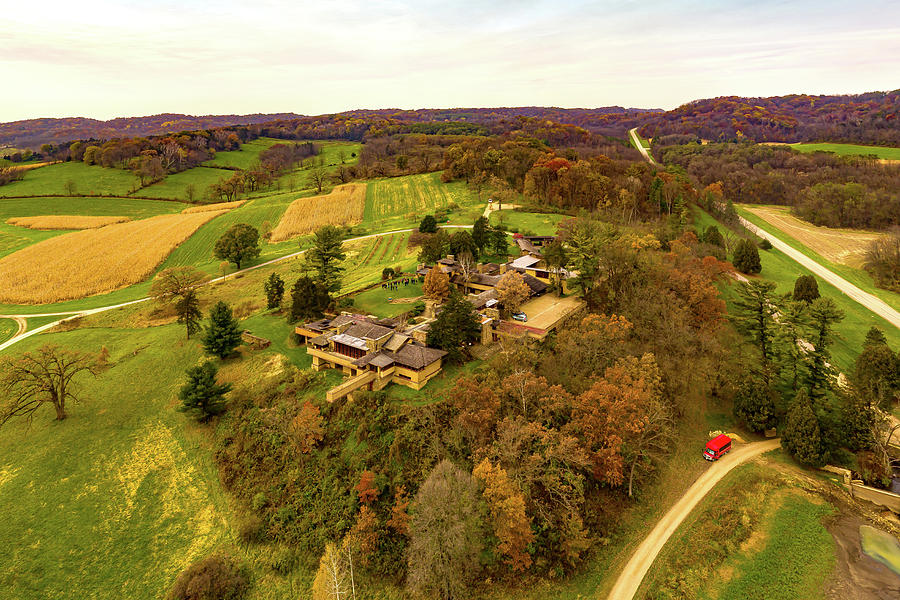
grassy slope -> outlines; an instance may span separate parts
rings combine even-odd
[[[409,303],[393,304],[389,302],[389,298],[415,298],[422,295],[422,285],[414,278],[415,283],[405,286],[401,284],[397,289],[382,289],[379,285],[354,297],[354,308],[382,317],[392,317],[410,310],[413,304]]]
[[[416,262],[416,253],[407,248],[406,241],[409,236],[408,232],[387,236],[369,239],[348,246],[342,293],[348,293],[379,281],[384,268],[400,266],[404,272],[410,272],[414,269]]]
[[[11,338],[18,330],[18,326],[16,322],[10,319],[0,319],[0,343],[4,342]]]
[[[70,418],[61,424],[52,421],[52,410],[41,410],[27,435],[24,422],[10,423],[0,431],[0,506],[16,507],[16,518],[0,519],[0,544],[10,551],[0,565],[0,585],[10,598],[158,598],[185,564],[231,539],[226,522],[228,508],[209,454],[194,426],[172,407],[184,367],[195,363],[201,354],[196,342],[183,343],[181,327],[171,326],[141,330],[88,329],[31,338],[15,349],[17,353],[50,341],[64,346],[96,352],[104,345],[110,350],[113,366],[95,379],[82,378],[78,384],[84,402],[70,406]]]
[[[28,171],[23,179],[0,187],[0,197],[7,197],[49,194],[66,194],[65,183],[70,180],[75,184],[77,194],[103,194],[125,196],[138,186],[139,180],[128,171],[114,168],[105,168],[98,166],[88,166],[80,162],[64,162]]]
[[[881,159],[900,160],[900,148],[880,147],[849,144],[827,143],[799,143],[795,144],[790,144],[790,147],[801,152],[809,153],[818,151],[831,152],[841,156],[852,155],[874,155]]]
[[[819,280],[819,291],[824,296],[831,297],[845,314],[844,320],[837,325],[836,330],[839,336],[831,350],[836,366],[845,373],[850,371],[862,347],[866,333],[870,327],[875,326],[884,332],[891,346],[895,348],[900,347],[900,331],[826,282]],[[761,278],[777,282],[776,293],[781,294],[791,293],[797,276],[813,274],[778,250],[773,249],[767,251],[759,250],[762,266]],[[705,230],[708,225],[717,224],[721,230],[726,229],[705,212],[695,207],[695,225],[699,231]],[[736,286],[729,286],[725,291],[726,300],[729,300],[729,311],[731,310],[730,301],[736,295]]]
[[[202,167],[195,167],[188,170],[169,175],[163,180],[143,188],[136,193],[136,195],[158,198],[166,198],[187,201],[187,189],[189,185],[194,185],[194,199],[200,199],[205,197],[206,189],[221,180],[229,178],[232,174],[225,170]]]
[[[513,233],[521,233],[525,235],[556,235],[558,223],[570,216],[566,215],[531,213],[512,210],[493,211],[490,216],[490,220],[493,225],[502,224],[509,231]]]
[[[441,182],[439,172],[369,181],[367,189],[366,205],[364,213],[364,225],[385,229],[401,228],[417,225],[426,214],[433,213],[436,209],[445,208],[452,202],[462,209],[453,212],[461,221],[451,219],[451,223],[461,222],[469,225],[478,217],[483,209],[482,200],[461,181],[446,183]]]
[[[777,228],[758,216],[740,207],[736,207],[738,214],[760,228],[775,236],[787,244],[819,263],[864,291],[876,296],[895,309],[900,311],[900,294],[879,288],[874,283],[870,275],[864,270],[829,261],[793,237]]]
[[[271,138],[260,138],[241,145],[241,149],[234,151],[225,151],[217,152],[214,158],[203,163],[203,166],[216,167],[222,167],[240,169],[249,169],[258,159],[259,153],[277,143],[290,143],[290,141]]]
[[[180,212],[189,205],[172,202],[132,198],[86,197],[39,197],[35,198],[13,198],[0,200],[0,222],[12,217],[18,217],[44,215],[81,215],[104,216],[127,216],[135,220],[163,214]]]

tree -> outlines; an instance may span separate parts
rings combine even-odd
[[[732,262],[735,268],[742,273],[751,274],[756,274],[761,272],[761,263],[757,247],[753,242],[747,239],[742,239],[737,244],[734,251]]]
[[[882,332],[873,326],[869,331],[862,351],[856,360],[853,376],[853,384],[858,393],[869,403],[887,411],[891,410],[891,405],[900,393],[900,357],[891,350]]]
[[[409,542],[406,553],[407,561],[407,587],[417,596],[454,600],[465,597],[471,580],[479,573],[479,555],[483,545],[482,518],[477,485],[470,475],[445,459],[433,469],[419,489],[412,508],[409,526]]]
[[[220,358],[224,358],[231,354],[240,343],[242,334],[238,321],[233,316],[232,308],[223,301],[219,301],[212,308],[210,312],[210,322],[206,329],[206,333],[203,342],[204,349],[209,354]]]
[[[208,275],[191,266],[184,266],[180,267],[173,267],[162,270],[155,278],[150,289],[150,296],[155,300],[161,302],[175,301],[188,291],[205,282],[209,279]]]
[[[320,318],[331,302],[331,297],[325,285],[306,276],[300,276],[291,289],[292,304],[291,309],[291,320],[294,321]]]
[[[264,290],[267,300],[267,308],[271,309],[280,308],[284,294],[284,281],[278,274],[273,272],[267,279],[264,284]]]
[[[776,392],[762,379],[751,375],[745,378],[738,388],[737,393],[734,399],[733,410],[736,417],[746,424],[751,431],[758,432],[774,427],[776,420],[774,396]]]
[[[805,389],[801,388],[792,402],[782,434],[782,446],[801,463],[816,466],[820,465],[822,461],[822,443],[820,427],[808,395]]]
[[[806,344],[805,337],[810,324],[807,312],[807,304],[801,301],[788,300],[783,303],[778,320],[778,325],[775,336],[776,355],[780,368],[789,375],[791,382],[791,387],[795,392],[798,388],[799,382],[806,359]]]
[[[426,215],[421,222],[418,231],[421,233],[437,233],[437,221],[433,215]]]
[[[310,180],[316,188],[318,194],[321,194],[327,179],[327,170],[321,166],[314,166],[310,171]]]
[[[481,331],[480,320],[472,304],[463,298],[460,293],[456,292],[450,295],[442,310],[430,325],[427,337],[427,344],[447,351],[447,357],[451,362],[461,363],[465,355],[466,346],[479,339]]]
[[[508,245],[507,232],[500,226],[492,228],[490,234],[490,244],[492,252],[496,255],[504,258],[508,255],[509,249]]]
[[[329,293],[340,292],[343,267],[339,264],[347,257],[343,247],[343,234],[340,229],[332,225],[327,225],[320,228],[315,232],[313,240],[313,247],[306,252],[306,268],[315,274],[319,283],[323,284]]]
[[[808,340],[813,346],[807,365],[806,382],[811,397],[818,398],[824,395],[826,390],[830,389],[835,373],[834,367],[830,363],[830,353],[829,346],[833,343],[835,334],[834,326],[844,318],[844,314],[831,298],[824,297],[814,300],[809,307],[810,330],[811,334]]]
[[[67,401],[78,401],[73,388],[73,380],[84,371],[96,376],[97,368],[94,356],[79,352],[65,349],[52,345],[45,345],[33,352],[27,352],[17,357],[4,357],[0,363],[0,427],[14,417],[24,417],[30,426],[34,413],[45,403],[52,405],[56,413],[56,421],[67,419],[66,405]]]
[[[702,241],[707,244],[723,248],[725,247],[725,240],[720,231],[716,225],[709,225],[702,235]]]
[[[802,301],[808,304],[820,297],[817,281],[813,275],[801,275],[796,279],[793,294],[793,300],[798,301]]]
[[[166,596],[166,600],[210,600],[214,599],[229,600],[241,600],[246,594],[250,587],[250,583],[246,569],[229,556],[212,555],[194,563],[178,575],[172,587]]]
[[[569,259],[564,245],[556,239],[543,249],[543,255],[548,267],[554,278],[554,284],[558,295],[561,295],[563,290],[563,284],[561,275]]]
[[[347,555],[333,543],[327,543],[311,588],[313,600],[341,600],[354,597],[351,571]]]
[[[504,310],[511,312],[516,312],[520,307],[531,295],[531,290],[524,280],[523,276],[516,271],[510,270],[503,275],[495,287],[497,299],[503,306]]]
[[[449,277],[438,265],[434,265],[426,274],[423,284],[423,294],[428,298],[438,303],[442,303],[449,297],[451,292]]]
[[[471,254],[476,260],[479,255],[479,250],[473,239],[472,235],[467,230],[458,230],[449,237],[449,250],[451,255],[458,256],[467,253]]]
[[[427,237],[422,243],[421,249],[417,260],[426,264],[434,264],[446,255],[449,247],[449,235],[441,228],[438,232]]]
[[[301,408],[299,413],[290,421],[286,432],[288,438],[301,453],[309,454],[324,437],[324,420],[318,407],[307,400]]]
[[[200,365],[186,370],[187,381],[180,390],[179,397],[182,403],[177,409],[181,412],[191,413],[195,419],[201,422],[206,422],[212,417],[222,414],[225,410],[226,402],[224,395],[232,389],[230,384],[220,384],[216,383],[217,368],[212,361],[207,361]]]
[[[259,244],[259,232],[255,227],[243,223],[239,223],[234,225],[217,240],[214,249],[214,256],[221,260],[227,260],[235,265],[238,270],[244,261],[259,256],[260,251]]]
[[[532,559],[526,548],[534,541],[530,520],[526,513],[524,495],[516,487],[501,467],[492,465],[488,459],[484,459],[474,469],[473,476],[484,484],[483,496],[489,507],[494,533],[499,541],[498,550],[507,557],[506,562],[515,571],[524,571],[532,565]]]
[[[490,240],[490,225],[487,218],[481,215],[474,223],[471,235],[473,240],[480,254],[483,254],[486,247],[488,247]]]
[[[200,320],[202,319],[202,314],[200,308],[200,304],[195,291],[189,288],[176,302],[174,306],[176,312],[178,316],[178,323],[186,325],[186,336],[189,340],[191,336],[201,330]]]
[[[761,370],[766,381],[770,381],[772,360],[774,350],[772,341],[776,331],[774,316],[777,310],[776,301],[773,295],[777,284],[767,281],[751,281],[741,284],[738,293],[738,298],[734,301],[735,308],[733,316],[733,320],[738,330],[752,339],[759,352]]]
[[[388,280],[392,279],[395,275],[394,269],[390,267],[385,267],[382,271],[381,280]]]

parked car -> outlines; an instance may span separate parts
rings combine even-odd
[[[527,322],[527,315],[523,312],[516,312],[511,315],[512,319],[522,322]]]
[[[703,453],[704,458],[709,461],[715,461],[731,450],[732,444],[731,438],[724,434],[721,434],[708,442]]]

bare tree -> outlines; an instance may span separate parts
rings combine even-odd
[[[151,285],[150,296],[161,302],[178,301],[187,291],[208,280],[208,276],[194,267],[188,266],[166,268],[159,273]]]
[[[313,167],[310,171],[310,178],[313,184],[317,188],[317,193],[321,193],[327,178],[327,172],[325,168],[320,166],[316,166],[318,167]]]
[[[46,344],[34,352],[25,353],[16,358],[7,357],[0,364],[0,393],[2,397],[0,408],[0,427],[14,417],[23,417],[30,423],[35,412],[45,403],[53,404],[56,412],[56,420],[64,420],[67,416],[65,405],[68,400],[79,401],[72,390],[71,384],[76,375],[85,371],[95,375],[97,371],[96,356],[69,350]]]

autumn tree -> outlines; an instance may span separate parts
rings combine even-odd
[[[493,386],[486,385],[471,376],[462,376],[457,379],[448,394],[448,399],[456,410],[455,422],[463,434],[478,447],[486,445],[490,441],[500,408],[500,401],[497,393]]]
[[[361,473],[359,483],[353,488],[357,491],[359,502],[363,504],[370,504],[376,500],[379,494],[379,491],[375,483],[375,475],[371,470],[366,470]]]
[[[58,347],[53,345],[45,345],[32,352],[27,352],[17,357],[4,357],[0,362],[0,427],[14,417],[23,417],[30,424],[35,412],[45,403],[54,406],[57,421],[67,419],[66,402],[79,400],[75,394],[74,381],[78,375],[85,372],[96,375],[97,371],[96,357],[91,355]]]
[[[220,384],[216,382],[217,369],[211,360],[200,365],[186,370],[187,380],[178,393],[182,404],[178,407],[178,411],[191,413],[199,422],[207,422],[211,417],[224,413],[226,403],[225,394],[231,390],[231,384]]]
[[[219,301],[210,309],[209,321],[203,341],[204,350],[209,354],[223,359],[231,354],[240,343],[242,334],[238,321],[234,317],[231,307],[223,301]]]
[[[315,232],[312,247],[306,251],[305,260],[305,269],[314,274],[318,282],[324,285],[329,293],[340,292],[343,268],[340,263],[347,257],[343,245],[343,234],[340,229],[332,225],[327,225],[320,228]]]
[[[321,194],[324,186],[327,181],[327,170],[322,166],[315,166],[309,170],[310,180],[315,187],[318,194]]]
[[[509,312],[516,312],[520,307],[531,295],[531,290],[525,282],[523,276],[516,271],[510,270],[503,275],[495,287],[498,301],[502,304],[504,309]]]
[[[155,277],[150,289],[149,295],[155,300],[162,303],[176,301],[178,297],[182,296],[188,291],[208,281],[208,275],[191,266],[169,267],[163,270]]]
[[[401,485],[395,490],[394,499],[394,503],[391,509],[391,515],[386,525],[401,535],[407,535],[409,522],[410,517],[408,511],[410,499],[405,487]]]
[[[328,543],[320,560],[319,566],[312,584],[312,600],[349,600],[355,597],[350,566],[347,554],[333,543]]]
[[[278,274],[273,272],[267,279],[264,284],[264,290],[267,300],[267,308],[272,309],[279,308],[282,302],[285,290],[284,281]]]
[[[470,584],[479,572],[479,555],[483,546],[482,508],[477,484],[470,475],[447,460],[442,460],[431,472],[420,487],[411,510],[409,529],[409,543],[406,550],[407,570],[407,586],[413,594],[423,597],[436,597],[445,600],[453,600],[465,597]]]
[[[434,265],[426,274],[422,289],[425,297],[438,303],[444,302],[450,295],[451,291],[449,277],[438,265]]]
[[[260,255],[259,240],[259,232],[255,227],[244,223],[238,223],[229,228],[217,241],[214,247],[214,256],[221,260],[226,260],[234,264],[237,269],[241,269],[241,264]]]
[[[515,571],[524,571],[532,565],[532,559],[527,547],[534,541],[530,520],[526,513],[524,495],[516,487],[501,467],[492,465],[488,459],[484,459],[474,468],[473,475],[475,479],[481,481],[484,487],[483,496],[488,506],[495,535],[499,541],[498,546],[499,552],[506,557],[507,564]]]
[[[286,432],[288,440],[303,454],[309,454],[324,437],[324,420],[318,407],[307,400],[303,404],[297,415],[289,421]]]

